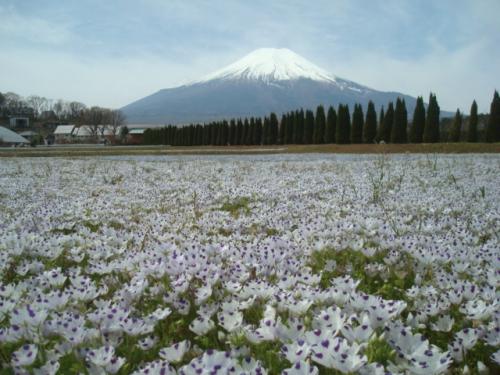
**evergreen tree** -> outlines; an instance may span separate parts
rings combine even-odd
[[[380,135],[380,141],[382,141],[386,143],[389,143],[391,138],[392,127],[394,119],[394,107],[392,102],[389,102],[387,110],[385,114],[383,123],[380,126],[381,130]]]
[[[374,104],[370,99],[367,109],[366,117],[363,130],[363,143],[374,143],[377,133],[377,117]]]
[[[203,144],[203,125],[199,124],[198,127],[198,131],[197,144],[200,146],[204,145]]]
[[[262,120],[261,118],[257,118],[255,121],[255,132],[253,136],[253,144],[256,145],[261,145],[262,143]]]
[[[194,126],[192,125],[188,125],[190,126],[186,127],[186,132],[185,139],[186,137],[185,144],[187,146],[192,146],[194,142]]]
[[[452,126],[449,137],[449,141],[452,142],[460,142],[461,137],[462,125],[462,116],[459,109],[457,109]]]
[[[236,141],[235,142],[236,136],[236,123],[234,119],[231,119],[230,122],[228,134],[228,140],[230,145],[235,145]]]
[[[326,123],[326,120],[324,108],[321,104],[320,106],[317,107],[315,120],[313,132],[313,142],[316,144],[320,144],[324,143]]]
[[[410,143],[422,143],[423,137],[423,130],[424,132],[426,114],[425,107],[423,99],[420,95],[417,99],[416,105],[414,111],[412,123],[410,130],[409,139]]]
[[[279,129],[278,144],[285,144],[285,136],[286,118],[286,114],[283,114],[280,122]]]
[[[252,116],[250,119],[250,130],[247,136],[247,144],[252,145],[254,144],[255,124],[255,120]]]
[[[396,107],[394,113],[393,125],[391,131],[391,143],[407,143],[407,126],[408,124],[406,107],[404,99],[400,99],[398,96],[396,103]]]
[[[269,118],[267,117],[264,118],[263,127],[262,140],[263,145],[269,145],[270,139],[270,125]]]
[[[294,116],[293,112],[291,112],[286,114],[285,133],[285,144],[292,144],[293,142],[294,137],[293,132],[294,127],[293,124],[294,120]]]
[[[351,137],[351,143],[355,144],[359,144],[362,143],[362,133],[364,120],[363,117],[363,112],[362,108],[360,104],[355,104],[353,112],[352,125],[350,137]]]
[[[486,142],[500,142],[500,97],[497,91],[495,91],[493,99],[490,108],[490,113],[486,129]]]
[[[327,116],[327,120],[325,134],[325,143],[330,144],[335,142],[335,136],[337,119],[337,115],[335,110],[331,105],[328,110]]]
[[[278,121],[277,117],[275,113],[271,113],[270,115],[269,124],[269,144],[275,145],[278,144]]]
[[[245,118],[243,124],[243,132],[241,142],[242,145],[247,145],[247,137],[250,130],[250,126],[247,118]]]
[[[440,141],[440,134],[439,123],[440,109],[435,94],[430,94],[426,120],[423,135],[423,142],[428,143],[436,143]]]
[[[229,137],[228,139],[229,131],[229,124],[225,119],[222,124],[222,128],[221,141],[220,145],[227,146],[229,142]]]
[[[382,105],[380,112],[379,119],[377,127],[377,132],[376,141],[377,143],[381,141],[382,139],[383,126],[385,119],[385,113],[384,108]]]
[[[236,145],[240,145],[242,144],[241,142],[243,138],[244,134],[243,135],[244,130],[243,123],[241,119],[242,118],[239,118],[236,123],[236,128],[235,143]]]
[[[305,117],[305,121],[303,137],[303,142],[301,143],[308,144],[312,144],[313,142],[314,120],[314,114],[312,110],[306,110]]]
[[[217,136],[217,132],[218,124],[219,123],[213,122],[211,126],[210,137],[210,145],[214,146],[217,145],[216,140]],[[174,133],[174,140],[176,137],[175,138],[176,132],[176,130]]]
[[[336,144],[348,144],[350,141],[350,130],[351,126],[350,121],[350,116],[349,109],[348,105],[339,104],[338,110],[338,114],[336,132]]]
[[[478,138],[477,130],[478,122],[478,110],[476,101],[474,100],[471,106],[468,129],[467,134],[467,142],[477,142]]]
[[[302,109],[295,112],[294,122],[293,124],[294,132],[293,130],[294,136],[294,144],[299,144],[303,143],[304,131],[304,113]]]

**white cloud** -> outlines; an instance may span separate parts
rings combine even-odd
[[[152,55],[143,55],[132,58],[79,58],[66,53],[15,49],[6,51],[0,55],[0,66],[2,70],[11,73],[0,75],[0,91],[12,91],[24,96],[35,94],[44,96],[49,98],[81,101],[88,105],[96,105],[117,108],[164,88],[177,86],[198,78],[203,74],[208,73],[211,66],[215,67],[215,62],[211,63],[205,59],[186,62],[162,59]]]
[[[389,91],[396,91],[415,96],[423,96],[426,101],[430,92],[436,93],[440,106],[444,110],[454,111],[458,107],[462,111],[468,113],[473,99],[477,100],[479,111],[488,112],[494,90],[500,88],[500,76],[488,74],[498,69],[494,57],[489,53],[491,46],[486,40],[477,40],[475,44],[468,45],[456,50],[450,51],[435,43],[433,49],[420,58],[404,60],[373,52],[360,54],[354,59],[347,61],[336,60],[335,65],[328,67],[337,74],[374,88],[378,90]]]
[[[0,7],[0,38],[6,41],[11,40],[40,44],[57,45],[61,45],[70,41],[74,36],[70,31],[67,23],[63,19],[56,22],[52,22],[38,17],[20,14],[12,8]]]

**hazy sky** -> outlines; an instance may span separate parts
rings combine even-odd
[[[436,92],[441,109],[469,111],[471,102],[475,97],[481,111],[488,111],[494,89],[500,89],[500,0],[322,0],[316,1],[272,0],[212,0],[208,1],[182,0],[0,0],[0,92],[13,91],[25,96],[35,94],[57,99],[76,100],[92,105],[119,107],[163,88],[176,86],[201,77],[238,59],[255,49],[263,47],[284,47],[292,50],[338,76],[378,89],[428,97],[430,91]]]

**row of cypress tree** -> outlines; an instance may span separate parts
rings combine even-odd
[[[318,106],[315,113],[311,110],[298,110],[285,113],[279,122],[275,112],[264,118],[236,119],[212,122],[204,125],[196,124],[180,127],[170,125],[159,129],[147,129],[144,134],[143,144],[161,144],[179,146],[193,146],[212,145],[216,146],[233,145],[315,144],[331,143],[344,144],[372,143],[376,142],[393,143],[433,143],[440,142],[440,108],[435,94],[430,93],[427,110],[422,97],[418,97],[413,115],[413,120],[409,127],[408,116],[405,100],[397,97],[396,104],[389,103],[386,111],[382,106],[378,119],[374,103],[369,101],[365,116],[361,104],[355,104],[351,118],[348,105],[339,104],[337,111],[331,105],[326,112],[323,106]],[[495,90],[486,131],[486,142],[500,142],[500,97]],[[475,100],[472,104],[466,138],[466,142],[478,142],[478,122],[477,105]],[[462,131],[463,117],[458,109],[449,134],[448,141],[456,142],[460,141]]]

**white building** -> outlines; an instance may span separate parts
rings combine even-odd
[[[74,132],[76,128],[75,125],[58,125],[55,131],[54,132],[54,139],[56,144],[66,143],[70,143],[74,141]]]

